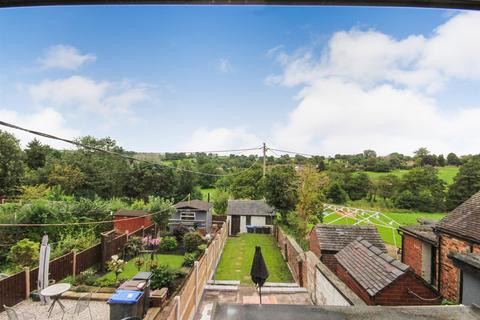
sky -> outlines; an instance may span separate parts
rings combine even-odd
[[[13,8],[0,10],[0,120],[67,138],[88,135],[113,138],[127,150],[142,152],[193,151],[258,147],[265,141],[269,147],[323,155],[359,153],[366,149],[375,149],[381,156],[395,151],[410,154],[421,146],[436,153],[476,154],[480,152],[479,126],[480,120],[480,12],[410,8],[234,6],[73,6],[67,7]],[[12,130],[24,146],[33,136]],[[50,140],[41,140],[55,147],[66,146]]]

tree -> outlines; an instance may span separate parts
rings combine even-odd
[[[73,194],[74,192],[82,187],[86,180],[85,174],[78,168],[74,166],[67,164],[58,163],[54,164],[53,168],[48,176],[48,184],[51,186],[59,185],[67,194]]]
[[[137,163],[139,162],[133,164],[131,170],[128,175],[128,183],[125,185],[124,190],[125,195],[129,197],[146,199],[151,195],[157,196],[163,198],[172,198],[175,196],[176,186],[176,181],[173,169],[156,166],[146,163]]]
[[[19,141],[11,134],[0,130],[0,195],[11,195],[16,194],[21,183],[24,174],[23,161],[23,154],[21,148],[20,150]]]
[[[266,176],[265,185],[265,197],[268,204],[278,210],[283,216],[288,212],[294,209],[298,201],[297,180],[295,169],[293,166],[287,165],[289,166],[278,166],[271,169]]]
[[[328,183],[328,178],[326,174],[315,171],[317,170],[312,166],[305,166],[300,169],[299,174],[298,202],[296,208],[297,215],[300,220],[299,231],[302,238],[306,235],[308,227],[308,223],[313,222],[323,221],[323,204],[324,198],[321,191]]]
[[[480,158],[476,157],[471,159],[460,168],[459,171],[455,177],[453,184],[449,188],[447,196],[447,209],[452,210],[462,203],[464,202],[474,194],[480,190]]]
[[[449,153],[447,156],[447,164],[450,165],[454,166],[458,166],[462,164],[462,162],[458,156],[454,153]]]
[[[255,165],[250,169],[243,172],[235,176],[230,186],[230,192],[235,199],[261,199],[263,196],[263,171],[261,165]]]
[[[421,147],[416,151],[414,153],[414,158],[417,165],[422,166],[424,161],[424,158],[430,155],[430,151],[426,148],[425,147]]]
[[[179,201],[190,195],[190,198],[198,198],[198,190],[195,190],[197,176],[193,172],[195,169],[191,161],[187,159],[178,162],[177,167],[179,169],[176,173],[176,182],[177,188],[176,186],[175,200]]]
[[[446,165],[446,161],[443,155],[444,154],[440,154],[439,156],[438,154],[437,161],[438,166],[443,167]]]
[[[34,170],[45,166],[47,155],[51,152],[51,148],[49,146],[41,144],[36,138],[30,141],[25,150],[26,158],[26,162],[29,168]]]
[[[29,238],[24,238],[11,247],[8,255],[8,259],[17,266],[23,267],[32,266],[38,262],[39,256],[39,243],[34,242],[28,239]]]
[[[151,196],[149,200],[147,208],[148,208],[148,212],[153,213],[152,220],[157,226],[160,230],[164,230],[168,225],[169,220],[176,211],[171,201],[163,199],[159,197],[155,197]]]
[[[356,201],[354,200],[359,200],[366,197],[371,187],[371,181],[366,173],[359,173],[352,176],[352,178],[347,181],[345,185],[345,190],[348,194],[351,200]]]
[[[399,187],[400,180],[396,175],[392,174],[386,174],[388,175],[384,175],[380,176],[376,182],[377,190],[377,194],[383,198],[385,200],[388,198],[393,198],[397,191]]]
[[[346,202],[347,200],[347,194],[338,181],[335,181],[330,185],[326,191],[325,195],[328,200],[336,204],[342,204]]]
[[[228,192],[221,190],[217,190],[214,197],[213,206],[214,212],[217,214],[222,215],[226,213],[228,205],[229,196]]]
[[[424,166],[426,167],[415,168],[406,173],[401,179],[400,190],[401,190],[394,200],[395,205],[400,208],[411,209],[428,212],[441,211],[445,209],[445,184],[438,176],[438,171],[434,168],[430,166]],[[408,202],[404,200],[408,198]]]

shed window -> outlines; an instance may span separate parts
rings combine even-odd
[[[195,220],[195,212],[181,212],[180,215],[180,219],[183,220]]]
[[[246,216],[246,225],[251,225],[251,216]]]
[[[272,216],[268,216],[267,215],[265,224],[268,225],[272,225]]]

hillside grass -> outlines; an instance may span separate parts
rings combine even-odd
[[[437,171],[438,169],[438,174],[439,178],[443,180],[447,185],[451,185],[453,182],[454,178],[458,172],[459,171],[459,167],[453,166],[446,166],[444,167],[436,167]],[[368,174],[370,178],[374,179],[378,179],[380,177],[384,175],[391,174],[393,174],[399,177],[403,176],[405,173],[409,171],[410,170],[404,169],[399,169],[389,172],[377,172],[363,171]]]
[[[205,189],[200,189],[200,190],[202,194],[202,200],[207,201],[208,201],[208,193],[210,193],[211,201],[213,201],[216,189],[214,188],[203,188]]]

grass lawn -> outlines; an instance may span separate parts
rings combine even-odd
[[[396,221],[401,225],[414,225],[419,223],[415,220],[418,218],[426,218],[434,220],[439,220],[446,215],[442,213],[427,213],[415,212],[413,213],[384,213],[384,215]],[[392,234],[392,229],[387,227],[377,226],[378,231],[385,242],[392,245],[396,242],[397,247],[401,247],[401,237],[395,229]],[[356,222],[354,219],[345,217],[338,220],[333,224],[353,224]],[[371,219],[371,221],[377,224],[384,223],[389,223],[389,219],[381,216],[377,220]],[[339,215],[333,214],[324,219],[324,223],[328,223],[340,217]]]
[[[252,234],[242,234],[238,237],[228,238],[222,257],[217,269],[216,276],[216,280],[240,280],[242,284],[252,284],[250,276],[250,271],[256,245],[260,245],[262,249],[262,253],[269,272],[268,282],[293,282],[291,274],[275,242],[275,240],[272,235]]]
[[[449,185],[453,183],[453,179],[458,172],[459,171],[459,167],[453,166],[446,166],[444,167],[437,167],[438,173],[439,178],[443,180],[447,185]],[[375,179],[383,175],[389,174],[393,174],[399,177],[400,177],[404,174],[410,170],[397,169],[390,172],[372,172],[366,171],[370,178]]]
[[[168,264],[172,269],[177,270],[181,268],[185,257],[179,255],[165,254],[155,254],[154,259],[160,264]],[[123,272],[119,275],[119,279],[131,279],[135,274],[139,272],[139,271],[135,265],[136,258],[129,260],[124,268]],[[114,280],[116,275],[112,272],[108,272],[108,273],[101,277],[101,279],[105,279]],[[146,262],[147,260],[147,255],[142,256]],[[144,265],[140,271],[143,271],[147,268]],[[148,255],[148,260],[150,259],[150,255]]]
[[[202,200],[207,201],[208,201],[208,193],[210,193],[211,200],[213,200],[216,188],[206,188],[204,189],[200,189],[200,190],[202,194]]]

